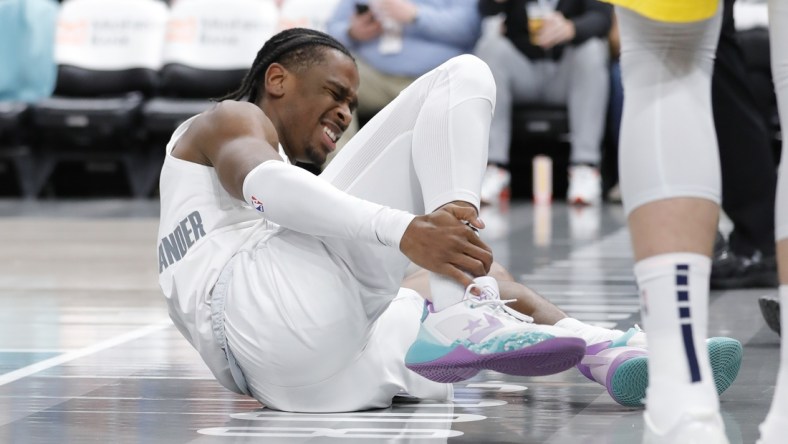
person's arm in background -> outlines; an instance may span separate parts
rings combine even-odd
[[[582,0],[583,14],[567,17],[560,11],[555,11],[546,17],[543,25],[536,37],[537,44],[546,49],[559,45],[571,43],[580,44],[593,37],[606,37],[610,29],[612,17],[612,6],[595,0]]]
[[[404,25],[407,32],[425,39],[444,43],[462,48],[471,48],[479,38],[481,19],[478,10],[477,0],[452,0],[450,6],[438,7],[428,3],[416,3],[409,0],[380,0],[378,7],[385,11],[390,16]]]
[[[334,37],[351,50],[356,47],[358,43],[368,41],[379,37],[382,33],[382,28],[381,24],[370,11],[360,14],[356,14],[356,0],[341,0],[327,24],[327,33]]]
[[[574,25],[575,31],[574,37],[570,43],[577,44],[582,43],[588,39],[594,37],[606,37],[610,31],[612,23],[613,9],[611,5],[597,0],[584,0],[585,8],[586,12],[579,16],[570,18]]]
[[[478,7],[480,13],[484,18],[495,16],[500,14],[504,14],[505,18],[500,32],[508,39],[521,51],[529,56],[540,55],[540,48],[536,47],[532,42],[526,25],[527,21],[525,8],[526,0],[479,0]],[[510,24],[522,23],[522,26],[510,25]]]
[[[611,14],[611,27],[608,36],[610,51],[611,60],[615,61],[619,60],[621,44],[617,21],[615,15],[616,14]]]

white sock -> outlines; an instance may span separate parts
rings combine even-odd
[[[465,288],[455,280],[445,276],[434,273],[430,273],[429,277],[429,281],[432,303],[435,311],[440,311],[461,301],[465,294]]]
[[[648,416],[658,429],[667,431],[672,428],[685,412],[713,412],[720,408],[705,342],[708,328],[708,303],[710,268],[711,260],[706,256],[690,253],[670,253],[647,258],[635,264],[635,273],[639,287],[642,319],[649,337],[649,384],[646,403]]]
[[[782,442],[788,433],[788,347],[785,337],[781,342],[780,362],[776,386],[773,400],[768,414],[765,420],[760,426],[761,436],[761,440],[764,444]],[[779,287],[780,315],[781,326],[783,326],[784,332],[788,323],[788,285],[783,284]]]

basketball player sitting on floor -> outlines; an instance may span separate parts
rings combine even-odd
[[[263,46],[239,89],[213,108],[182,123],[169,142],[161,176],[161,209],[159,257],[160,283],[176,326],[195,347],[221,384],[234,392],[248,394],[270,408],[302,412],[348,411],[389,406],[394,395],[402,391],[421,398],[451,399],[453,382],[466,379],[486,368],[513,375],[534,376],[558,373],[578,364],[585,375],[603,384],[621,404],[639,404],[647,387],[645,335],[634,328],[628,332],[600,329],[569,318],[521,285],[504,279],[501,285],[504,296],[514,296],[527,316],[507,306],[499,295],[499,283],[488,274],[493,263],[491,251],[476,233],[485,226],[478,217],[479,195],[496,89],[486,64],[471,55],[454,58],[418,79],[375,117],[343,149],[318,178],[290,164],[290,160],[322,164],[350,122],[359,81],[354,59],[340,43],[321,32],[292,28],[275,35]],[[401,288],[410,262],[428,271],[410,277],[409,286],[429,289],[429,303],[413,290]],[[718,373],[729,385],[738,370],[739,359],[719,360]],[[709,349],[741,347],[736,340],[722,339]]]

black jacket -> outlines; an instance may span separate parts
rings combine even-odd
[[[496,15],[500,13],[505,13],[506,35],[520,51],[530,59],[537,59],[549,57],[555,59],[560,58],[564,45],[555,46],[551,51],[546,51],[541,48],[530,43],[527,26],[526,3],[533,0],[509,0],[501,3],[495,0],[479,0],[479,12],[484,16]],[[595,0],[559,0],[556,9],[575,24],[576,36],[569,44],[574,45],[580,44],[592,37],[607,37],[611,27],[612,15],[612,9],[611,5]]]

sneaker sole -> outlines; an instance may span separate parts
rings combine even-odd
[[[781,335],[780,304],[777,298],[761,297],[758,301],[762,315],[768,327],[779,335]]]
[[[579,338],[562,338],[549,339],[534,345],[513,351],[485,354],[477,354],[462,346],[457,347],[447,354],[436,360],[421,363],[406,363],[406,367],[424,377],[433,381],[445,383],[459,382],[474,377],[480,370],[491,370],[507,374],[521,376],[542,376],[562,372],[578,364],[584,355],[586,348],[586,342]]]
[[[624,354],[616,359],[619,363],[614,362],[615,370],[606,385],[610,396],[619,404],[632,407],[642,405],[648,383],[648,368],[647,364],[648,360],[646,356],[641,356],[629,358]]]
[[[608,392],[618,404],[630,407],[637,407],[642,405],[642,401],[645,397],[648,384],[648,372],[647,357],[643,356],[627,360],[619,365],[612,377],[608,386]],[[740,369],[743,352],[741,343],[734,339],[717,337],[708,339],[707,346],[715,385],[718,395],[727,390],[736,378]]]

